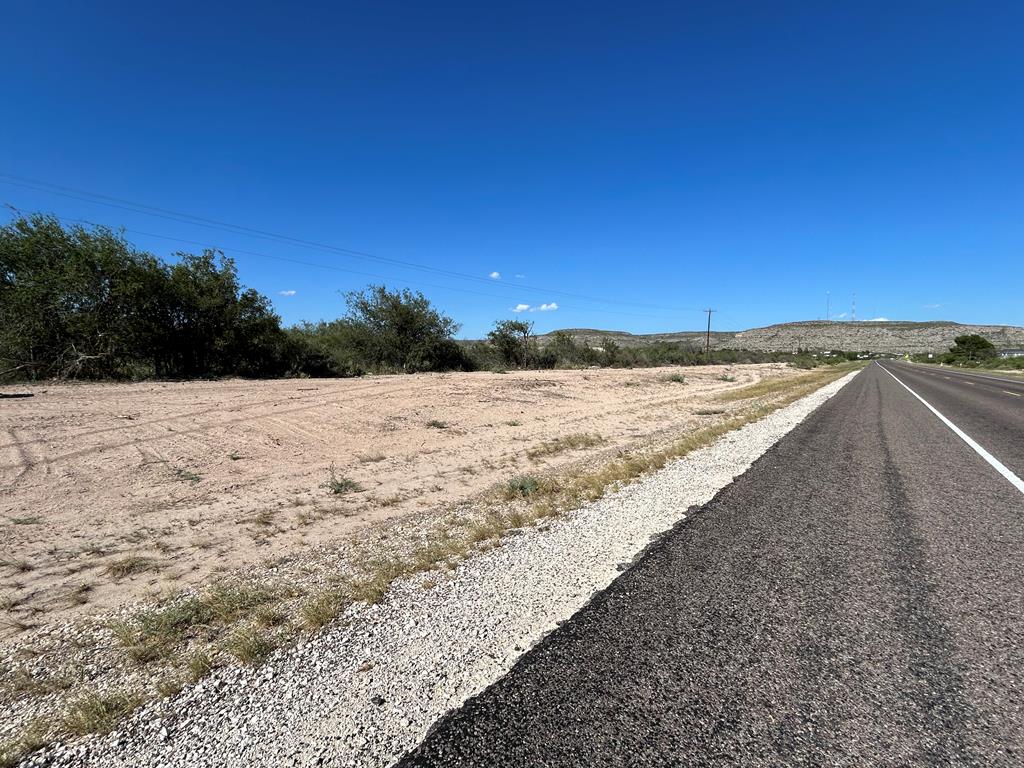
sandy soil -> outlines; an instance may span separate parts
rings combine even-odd
[[[0,589],[7,615],[26,621],[43,612],[48,619],[98,611],[131,600],[201,582],[216,572],[274,560],[300,547],[326,543],[373,522],[416,511],[449,509],[515,474],[553,470],[590,455],[668,439],[686,429],[715,418],[714,393],[769,377],[796,373],[778,365],[676,369],[605,370],[393,376],[356,379],[151,383],[120,385],[45,385],[15,388],[35,393],[33,398],[0,400]],[[527,453],[543,442],[580,433],[600,435],[600,445],[530,459]],[[326,486],[333,475],[356,482],[360,490],[336,495]],[[665,379],[670,372],[686,375],[686,385]]]

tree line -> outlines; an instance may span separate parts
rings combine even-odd
[[[44,214],[18,215],[0,230],[0,378],[36,379],[53,378],[106,379],[315,376],[348,376],[368,373],[558,367],[688,365],[704,362],[703,352],[683,344],[665,343],[626,349],[609,340],[598,348],[576,342],[569,334],[559,333],[541,347],[528,321],[498,320],[484,342],[457,342],[458,322],[438,311],[422,293],[376,285],[346,295],[346,313],[338,319],[285,328],[266,297],[240,283],[234,262],[219,252],[177,253],[171,263],[133,247],[121,234],[105,227],[64,226],[56,217]],[[719,350],[712,353],[712,362],[756,362],[786,360],[805,367],[815,364],[810,355]]]

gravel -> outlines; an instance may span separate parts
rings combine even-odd
[[[705,504],[778,440],[852,378],[852,374],[685,458],[558,521],[516,532],[495,549],[471,559],[449,574],[433,573],[396,585],[379,605],[352,605],[339,623],[287,650],[281,650],[260,668],[225,667],[171,699],[145,705],[113,733],[71,745],[56,745],[34,755],[25,764],[59,766],[274,766],[289,765],[388,766],[419,742],[437,719],[504,675],[522,654],[601,591],[657,536],[685,517],[689,508]]]

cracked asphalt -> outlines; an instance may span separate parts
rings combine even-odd
[[[906,766],[1024,766],[1024,496],[880,367],[872,364],[694,515],[651,545],[611,586],[524,656],[506,676],[437,723],[423,743],[401,760],[400,766]],[[985,424],[1002,425],[990,452],[1020,450],[1005,441],[1024,403],[1011,395],[958,399],[944,380],[946,415],[985,445],[958,417],[982,431]],[[1003,413],[974,414],[984,408],[1011,409]]]

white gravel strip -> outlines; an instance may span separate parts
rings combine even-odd
[[[292,765],[387,766],[422,739],[433,722],[502,676],[526,650],[585,604],[595,592],[605,588],[653,537],[676,524],[692,505],[703,505],[856,374],[852,374],[666,467],[659,472],[587,506],[542,531],[527,529],[490,552],[472,558],[432,590],[416,582],[397,585],[379,605],[350,607],[343,621],[292,649],[279,652],[260,668],[223,668],[168,702],[151,704],[138,711],[118,732],[69,747],[56,746],[30,758],[29,764],[63,766],[281,766]]]

